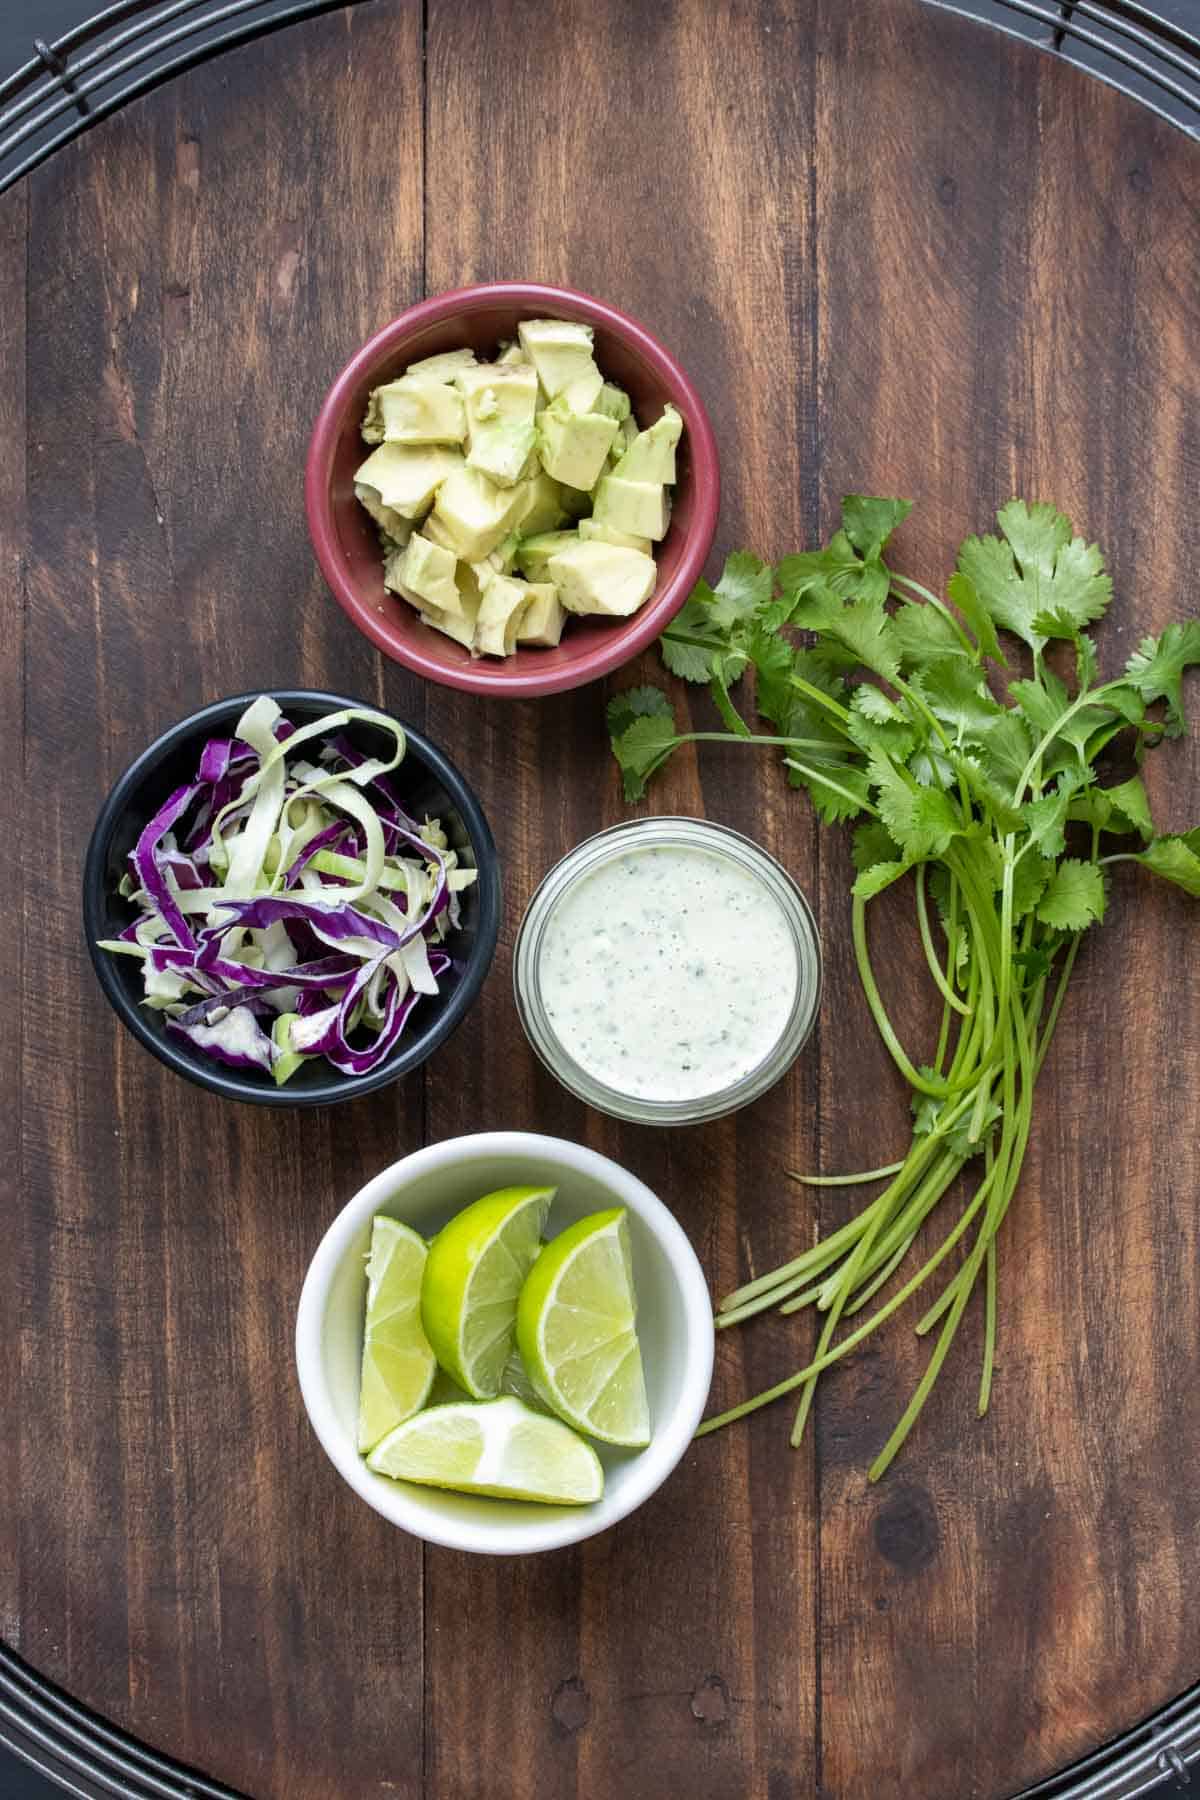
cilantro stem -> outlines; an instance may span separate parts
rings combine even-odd
[[[932,940],[927,909],[925,887],[925,864],[917,864],[915,872],[916,904],[921,942],[930,972],[946,1004],[963,1016],[969,1016],[970,1008],[953,991],[943,971]]]
[[[906,1054],[892,1025],[879,993],[870,962],[866,936],[866,901],[855,895],[852,905],[852,934],[858,971],[867,1001],[881,1036],[893,1059],[910,1086],[920,1092],[936,1098],[944,1098],[965,1086],[969,1077],[962,1077],[956,1083],[940,1078],[932,1079],[919,1071]]]
[[[849,710],[823,691],[800,676],[792,673],[789,678],[790,684],[806,696],[819,704],[844,723],[848,723],[851,717]]]
[[[833,1175],[813,1175],[787,1171],[792,1179],[809,1186],[820,1187],[829,1187],[863,1185],[896,1174],[903,1166],[902,1161],[897,1161],[873,1170],[856,1173]]]

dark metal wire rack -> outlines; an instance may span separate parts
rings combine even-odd
[[[30,59],[0,83],[0,193],[76,137],[161,82],[215,55],[308,17],[366,0],[121,0],[49,43],[35,39]],[[1200,0],[1160,0],[1154,9],[1135,0],[924,0],[942,10],[980,19],[1123,90],[1185,132],[1200,140]],[[83,1800],[237,1800],[230,1790],[151,1751],[82,1707],[0,1644],[0,1743]],[[1200,1691],[1199,1685],[1117,1740],[1022,1796],[1020,1800],[1125,1800],[1187,1787],[1189,1767],[1200,1764]]]

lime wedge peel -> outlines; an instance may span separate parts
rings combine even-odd
[[[520,1294],[516,1340],[535,1389],[561,1420],[602,1442],[641,1449],[651,1442],[650,1418],[636,1324],[636,1301],[626,1208],[615,1208],[581,1219],[543,1247]]]
[[[515,1186],[486,1195],[457,1214],[431,1242],[422,1282],[421,1311],[425,1333],[441,1367],[475,1400],[498,1398],[506,1366],[514,1346],[518,1296],[538,1253],[546,1220],[556,1190],[551,1187]]]
[[[466,1493],[552,1505],[590,1505],[603,1498],[604,1471],[594,1449],[558,1420],[534,1412],[516,1397],[508,1396],[487,1403],[461,1402],[428,1408],[392,1430],[367,1458],[370,1469],[394,1479]]]

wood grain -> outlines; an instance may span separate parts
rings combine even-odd
[[[659,1800],[999,1800],[1111,1736],[1200,1677],[1200,1626],[1185,1593],[1200,1517],[1193,1452],[1200,1435],[1200,1027],[1188,902],[1136,878],[1115,882],[1111,924],[1083,956],[1039,1100],[1039,1127],[1002,1247],[1000,1356],[990,1417],[974,1419],[981,1326],[972,1315],[905,1455],[879,1488],[864,1481],[925,1356],[901,1318],[823,1384],[807,1445],[790,1452],[786,1404],[698,1446],[638,1519],[579,1549],[510,1564],[421,1549],[358,1504],[307,1428],[290,1363],[293,1304],[327,1219],[367,1175],[417,1143],[490,1127],[532,1127],[588,1142],[635,1170],[677,1210],[720,1293],[847,1217],[851,1195],[813,1201],[786,1171],[872,1165],[902,1140],[905,1100],[860,999],[847,934],[848,853],[757,750],[680,755],[645,810],[708,814],[765,842],[816,901],[828,982],[818,1033],[788,1081],[748,1113],[693,1133],[630,1129],[586,1111],[546,1075],[519,1037],[510,994],[512,936],[535,881],[578,839],[625,816],[595,691],[507,706],[424,687],[371,652],[324,593],[304,533],[299,469],[314,408],[350,350],[418,295],[486,277],[531,276],[590,289],[637,314],[684,360],[710,408],[723,453],[724,501],[714,560],[741,543],[774,557],[829,530],[842,491],[906,492],[919,503],[899,542],[912,573],[940,580],[958,543],[1014,491],[1056,499],[1108,552],[1119,598],[1100,636],[1106,666],[1119,666],[1137,636],[1193,609],[1200,465],[1196,147],[1116,94],[1002,36],[903,0],[875,0],[870,26],[833,0],[673,4],[379,0],[245,49],[151,96],[60,155],[0,209],[0,360],[9,430],[0,436],[0,805],[22,857],[24,931],[0,938],[0,1034],[21,1097],[0,1122],[0,1196],[14,1244],[0,1266],[0,1403],[13,1454],[0,1459],[0,1636],[99,1711],[257,1800]],[[366,695],[429,729],[471,776],[491,817],[506,871],[502,946],[479,1006],[425,1080],[310,1119],[242,1112],[181,1086],[119,1031],[96,990],[78,930],[78,874],[90,825],[109,782],[154,732],[206,698],[290,681]],[[813,1326],[805,1316],[721,1336],[713,1400],[728,1404],[806,1358]],[[887,993],[914,1041],[929,1024],[918,953],[900,908],[880,914]],[[1200,769],[1196,736],[1150,760],[1147,782],[1164,825],[1192,824]],[[662,678],[653,654],[607,684]],[[676,691],[680,716],[711,723],[705,700]]]

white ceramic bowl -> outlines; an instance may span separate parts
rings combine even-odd
[[[552,1549],[596,1535],[630,1513],[656,1491],[682,1457],[698,1425],[710,1387],[714,1348],[711,1302],[699,1262],[678,1222],[644,1184],[608,1158],[563,1139],[522,1132],[492,1132],[452,1139],[414,1152],[380,1173],[351,1199],[324,1235],[310,1266],[300,1298],[296,1332],[297,1363],[304,1404],[323,1448],[346,1481],[385,1518],[422,1539],[461,1550],[510,1555]],[[365,1292],[364,1266],[373,1215],[387,1212],[430,1238],[455,1212],[487,1192],[521,1182],[558,1186],[550,1217],[551,1236],[585,1215],[621,1203],[629,1212],[641,1344],[653,1427],[652,1445],[638,1452],[596,1445],[605,1469],[605,1496],[592,1507],[556,1507],[461,1495],[394,1481],[369,1471],[355,1444]]]

